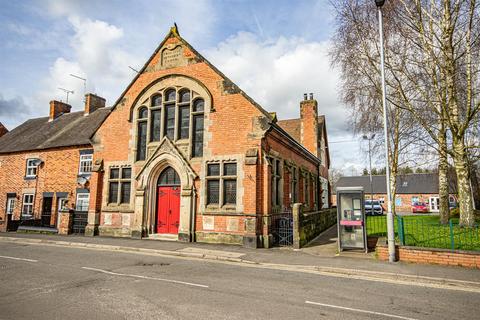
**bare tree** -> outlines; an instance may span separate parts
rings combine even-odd
[[[425,131],[437,147],[439,161],[440,205],[442,221],[448,220],[448,186],[447,179],[448,155],[453,159],[457,178],[460,209],[460,224],[470,227],[474,222],[471,192],[468,174],[468,154],[465,141],[466,135],[472,128],[478,115],[480,107],[478,100],[480,86],[479,65],[471,62],[478,61],[480,50],[479,35],[479,6],[475,0],[399,0],[388,1],[384,8],[386,20],[385,26],[386,62],[386,78],[389,102],[393,110],[399,109],[407,111]],[[335,62],[342,68],[343,98],[346,102],[356,101],[356,105],[377,98],[380,92],[378,62],[379,50],[376,36],[378,31],[374,5],[370,0],[342,0],[334,3],[337,10],[337,28],[334,40]]]

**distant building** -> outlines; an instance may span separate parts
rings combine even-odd
[[[426,173],[424,174],[409,174],[397,176],[396,196],[394,200],[397,212],[411,212],[411,205],[415,202],[423,202],[428,204],[431,212],[439,212],[438,181],[438,173]],[[370,198],[371,191],[370,182],[370,178],[367,174],[366,176],[344,176],[339,179],[335,187],[363,187],[366,199]],[[373,199],[378,200],[383,204],[386,200],[386,179],[385,175],[376,175],[372,177],[373,195]],[[456,187],[454,179],[450,179],[450,203],[456,203]],[[336,205],[336,196],[332,195],[332,203]]]

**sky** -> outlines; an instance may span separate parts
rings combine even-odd
[[[65,94],[59,87],[75,91],[68,99],[74,111],[83,109],[83,81],[70,76],[74,74],[87,79],[87,91],[96,93],[107,99],[107,105],[112,105],[136,74],[129,67],[139,70],[168,32],[175,21],[181,36],[268,111],[276,111],[279,119],[299,118],[299,103],[305,93],[313,93],[319,107],[319,114],[325,114],[330,145],[331,166],[347,174],[360,174],[367,162],[364,143],[354,135],[347,123],[348,109],[338,100],[340,72],[332,68],[328,53],[334,26],[334,12],[328,0],[251,0],[172,0],[168,1],[72,0],[32,0],[20,1],[0,0],[0,121],[10,130],[28,119],[48,115],[49,101],[54,99],[65,100]]]

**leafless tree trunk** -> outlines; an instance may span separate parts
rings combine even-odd
[[[468,146],[465,141],[466,133],[471,131],[479,112],[480,79],[479,65],[471,62],[480,60],[480,43],[479,4],[474,0],[398,0],[387,2],[384,7],[386,46],[386,78],[389,102],[394,108],[408,111],[434,142],[439,156],[439,175],[442,222],[446,221],[448,206],[448,185],[445,173],[449,155],[453,159],[457,178],[460,209],[460,223],[465,226],[471,226],[474,222],[471,192],[468,174]],[[345,102],[354,102],[358,112],[358,107],[362,102],[371,100],[378,94],[374,83],[379,83],[377,31],[375,14],[376,8],[371,0],[342,0],[334,3],[337,10],[337,29],[334,39],[334,47],[335,63],[342,69],[343,97]]]

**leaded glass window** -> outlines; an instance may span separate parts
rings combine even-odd
[[[237,197],[237,164],[229,162],[227,163],[212,163],[207,165],[207,185],[206,200],[207,206],[213,206],[236,205]]]
[[[159,110],[152,110],[151,113],[151,130],[150,137],[151,141],[159,141],[160,139],[160,133],[161,127],[160,129],[161,123],[161,109],[157,109]]]
[[[131,191],[131,167],[121,167],[119,168],[110,168],[109,180],[108,201],[109,204],[126,204],[130,203]]]
[[[170,89],[166,91],[165,96],[166,102],[171,102],[176,101],[176,91],[174,89]]]
[[[190,157],[203,157],[204,112],[205,102],[202,98],[196,97],[192,102],[192,96],[194,92],[187,88],[183,88],[178,91],[173,88],[168,88],[160,93],[156,93],[150,97],[150,106],[142,106],[138,109],[136,120],[137,139],[136,144],[137,148],[136,159],[138,161],[146,160],[148,143],[161,141],[162,137],[166,136],[173,141],[190,139],[189,143],[190,153]]]
[[[165,118],[165,134],[169,139],[173,140],[174,136],[175,128],[175,105],[171,104],[173,105],[167,105],[165,108],[166,113]]]
[[[189,133],[190,115],[190,107],[188,106],[183,106],[179,108],[179,134],[180,134],[179,138],[181,139],[185,139],[189,137]]]
[[[139,121],[138,124],[137,135],[138,133],[137,148],[137,160],[145,160],[146,158],[146,152],[147,132],[147,121]]]
[[[163,186],[180,185],[180,179],[178,174],[172,167],[168,167],[162,171],[158,180],[158,184],[159,186]]]

